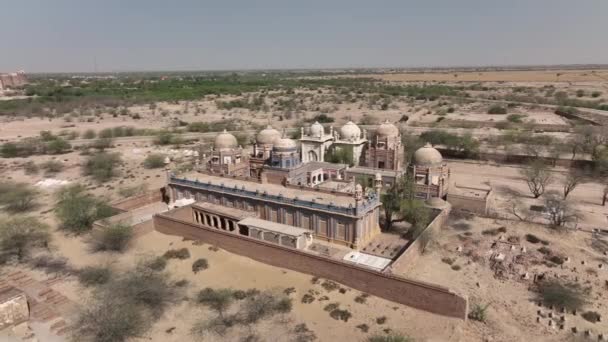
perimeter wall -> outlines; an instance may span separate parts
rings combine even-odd
[[[435,285],[396,276],[345,263],[325,257],[272,244],[232,234],[218,230],[214,230],[194,224],[186,219],[192,217],[190,207],[184,207],[165,213],[154,215],[154,225],[156,230],[162,233],[180,236],[213,244],[229,252],[251,258],[264,263],[332,280],[361,291],[418,309],[442,315],[466,320],[468,309],[468,299],[446,288]]]

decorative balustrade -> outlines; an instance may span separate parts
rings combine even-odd
[[[218,185],[210,182],[203,182],[196,180],[191,180],[170,176],[170,183],[225,193],[248,197],[256,199],[264,198],[276,202],[322,210],[343,214],[356,216],[358,214],[362,214],[371,208],[376,207],[379,203],[378,197],[371,197],[356,206],[351,204],[347,207],[337,205],[332,203],[328,204],[317,203],[314,199],[311,201],[299,199],[298,197],[292,198],[283,196],[282,194],[276,195],[269,194],[265,191],[254,190],[256,191],[247,190],[244,186],[239,187],[235,185],[234,187],[226,186],[222,184]]]

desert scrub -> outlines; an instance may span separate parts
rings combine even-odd
[[[107,267],[88,266],[82,269],[78,273],[78,279],[81,284],[85,286],[95,286],[105,284],[110,280],[111,274],[111,270]]]
[[[188,249],[186,248],[182,248],[180,249],[172,249],[165,252],[164,257],[164,258],[169,259],[178,259],[182,260],[187,259],[190,257],[190,253]]]
[[[205,270],[209,267],[207,259],[201,258],[199,259],[198,259],[193,263],[192,268],[193,273],[197,273],[203,270]]]

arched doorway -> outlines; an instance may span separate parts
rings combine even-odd
[[[311,150],[311,151],[308,152],[308,160],[311,161],[318,161],[318,157],[316,152]]]

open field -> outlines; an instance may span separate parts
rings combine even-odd
[[[545,82],[549,83],[558,82],[604,82],[608,81],[608,70],[602,69],[592,70],[541,70],[513,71],[509,70],[505,71],[461,71],[456,69],[452,71],[430,72],[415,72],[375,75],[372,77],[387,81],[405,82],[420,81],[452,82],[456,81],[463,82]]]

